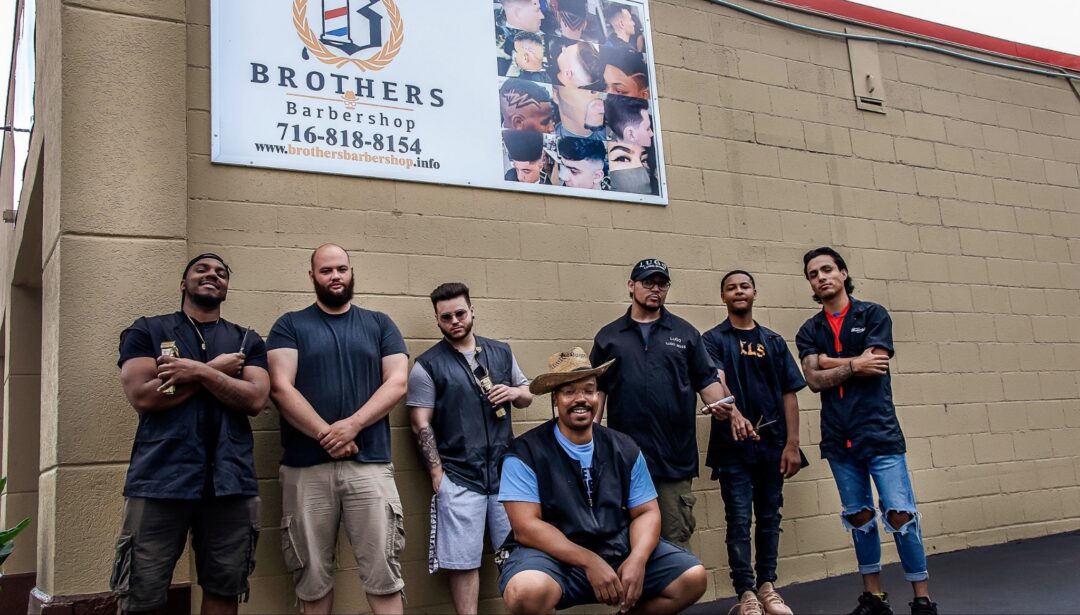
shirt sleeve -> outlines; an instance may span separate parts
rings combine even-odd
[[[864,339],[866,348],[881,348],[887,351],[889,357],[894,356],[894,351],[891,318],[885,308],[874,304],[866,312],[866,335]]]
[[[268,370],[267,345],[255,329],[248,329],[243,351],[245,355],[244,366],[260,367]]]
[[[411,407],[422,408],[434,408],[436,396],[434,382],[430,375],[418,361],[414,365],[409,375],[407,387],[408,394],[407,395],[406,405]]]
[[[519,502],[540,503],[538,484],[535,473],[518,457],[511,455],[506,455],[503,464],[498,502]]]
[[[593,367],[597,367],[609,359],[606,352],[604,352],[600,339],[599,334],[594,339],[593,347],[590,352],[590,363]],[[609,390],[609,385],[612,379],[619,368],[619,365],[613,365],[606,372],[598,377],[597,382],[598,390],[605,393]]]
[[[817,348],[814,341],[814,337],[812,332],[813,324],[813,318],[805,322],[798,332],[796,338],[796,345],[799,352],[799,358],[802,359],[810,355],[817,354],[822,354],[822,350]]]
[[[403,354],[408,355],[407,347],[403,337],[395,323],[387,315],[380,313],[381,329],[380,348],[381,356],[385,357],[396,354]]]
[[[713,336],[710,331],[702,335],[702,341],[707,351],[717,370],[723,370],[724,366],[722,340],[718,339],[720,335]]]
[[[781,389],[783,393],[789,393],[796,392],[806,387],[806,382],[788,346],[783,340],[778,338],[777,341],[777,349],[782,355],[783,365],[779,371],[781,378]]]
[[[146,329],[141,318],[122,332],[120,338],[118,368],[122,366],[128,359],[140,357],[157,358],[160,354],[160,349],[154,347],[151,335]]]
[[[278,349],[298,349],[297,340],[291,314],[284,314],[274,324],[267,339],[267,346],[269,350]]]
[[[529,381],[520,368],[516,356],[512,354],[512,386],[518,387],[519,386],[528,385]]]
[[[632,469],[630,483],[630,490],[627,501],[627,508],[632,509],[653,500],[657,499],[657,492],[648,471],[647,463],[642,453],[639,452],[638,457]]]
[[[695,391],[699,391],[714,383],[719,381],[718,371],[709,354],[701,335],[697,333],[694,337],[690,350],[689,363],[690,376]]]

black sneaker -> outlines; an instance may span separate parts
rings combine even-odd
[[[936,603],[930,601],[929,598],[923,597],[916,597],[913,602],[909,603],[912,615],[938,615],[937,607]]]
[[[858,598],[859,604],[849,615],[894,615],[887,598],[887,593],[882,599],[869,592],[865,592]]]

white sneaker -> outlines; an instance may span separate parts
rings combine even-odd
[[[728,615],[735,615],[736,612],[739,615],[764,615],[761,602],[760,603],[756,594],[751,591],[746,591],[741,596],[738,603],[730,609]]]
[[[764,609],[765,615],[793,615],[792,609],[786,605],[783,599],[775,589],[772,583],[765,583],[759,588],[757,596]]]

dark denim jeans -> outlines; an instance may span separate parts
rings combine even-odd
[[[722,498],[724,502],[727,528],[726,539],[730,573],[737,596],[746,591],[756,591],[761,584],[777,581],[776,571],[780,533],[783,479],[780,469],[781,449],[760,445],[755,448],[752,462],[719,467],[719,480]],[[751,568],[751,546],[750,542],[751,510],[756,520],[754,539],[757,565]]]

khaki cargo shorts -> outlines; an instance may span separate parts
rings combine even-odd
[[[374,595],[388,595],[400,591],[404,585],[399,558],[405,543],[403,515],[392,464],[378,464],[349,461],[337,461],[309,467],[280,466],[279,475],[283,491],[282,547],[286,568],[292,573],[297,597],[306,602],[319,600],[332,590],[339,527],[343,525],[358,564],[358,570],[365,592]]]

